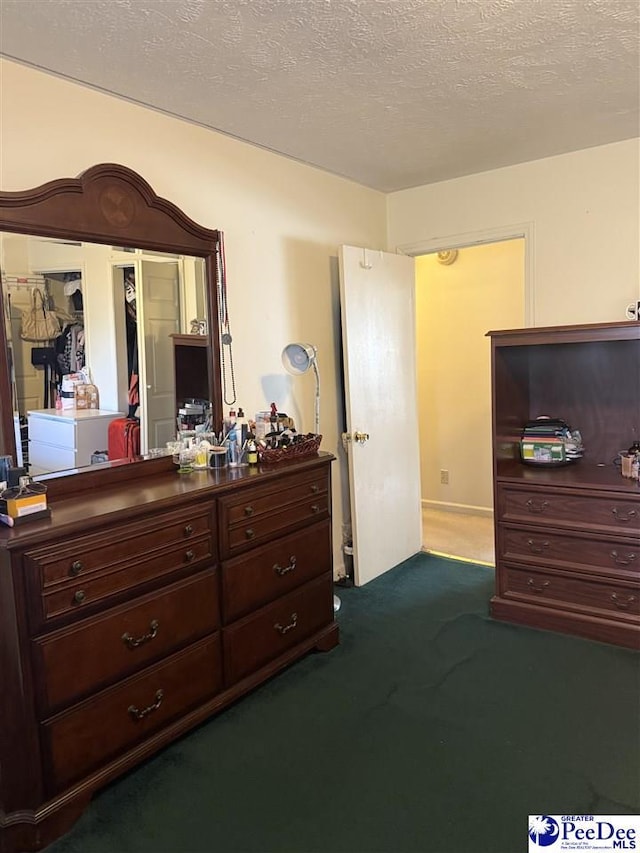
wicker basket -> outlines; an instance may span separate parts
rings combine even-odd
[[[259,456],[260,462],[267,464],[296,460],[316,455],[318,452],[323,435],[307,434],[304,439],[286,447],[270,449],[270,448],[259,450]]]

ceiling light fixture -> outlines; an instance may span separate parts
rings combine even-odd
[[[449,265],[453,264],[456,260],[458,256],[458,251],[456,248],[451,250],[445,250],[437,252],[437,261],[441,264],[445,265]]]

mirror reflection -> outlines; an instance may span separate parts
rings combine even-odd
[[[4,232],[0,236],[0,262],[7,337],[18,464],[28,465],[30,475],[36,477],[120,458],[126,454],[109,445],[109,424],[120,417],[138,417],[140,434],[129,437],[138,453],[145,455],[174,438],[176,429],[173,335],[191,333],[193,320],[209,322],[204,259],[198,257]],[[34,331],[28,319],[35,301],[37,311],[53,313],[58,326],[54,338],[50,329]]]

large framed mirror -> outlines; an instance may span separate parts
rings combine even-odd
[[[91,469],[70,464],[50,449],[58,424],[52,414],[61,387],[54,388],[54,379],[81,366],[89,369],[99,394],[100,416],[91,416],[93,430],[88,439],[99,444],[108,420],[136,415],[140,426],[140,456],[150,455],[174,435],[181,390],[175,387],[176,342],[189,347],[187,363],[195,375],[193,385],[210,404],[213,426],[219,430],[222,420],[218,286],[221,269],[221,233],[197,225],[173,203],[158,196],[141,175],[122,165],[100,163],[75,178],[54,180],[31,190],[0,193],[0,258],[2,271],[0,333],[0,452],[21,461],[24,441],[44,441],[50,462],[30,463],[30,474],[57,477],[69,471],[88,471],[108,479],[117,466],[102,461],[98,453]],[[44,294],[46,306],[59,313],[64,340],[24,341],[20,324],[37,290]],[[137,378],[137,387],[132,397],[132,381]]]

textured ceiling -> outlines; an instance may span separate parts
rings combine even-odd
[[[636,0],[0,0],[0,52],[8,57],[217,130],[384,191],[410,187],[640,135],[640,3]]]

